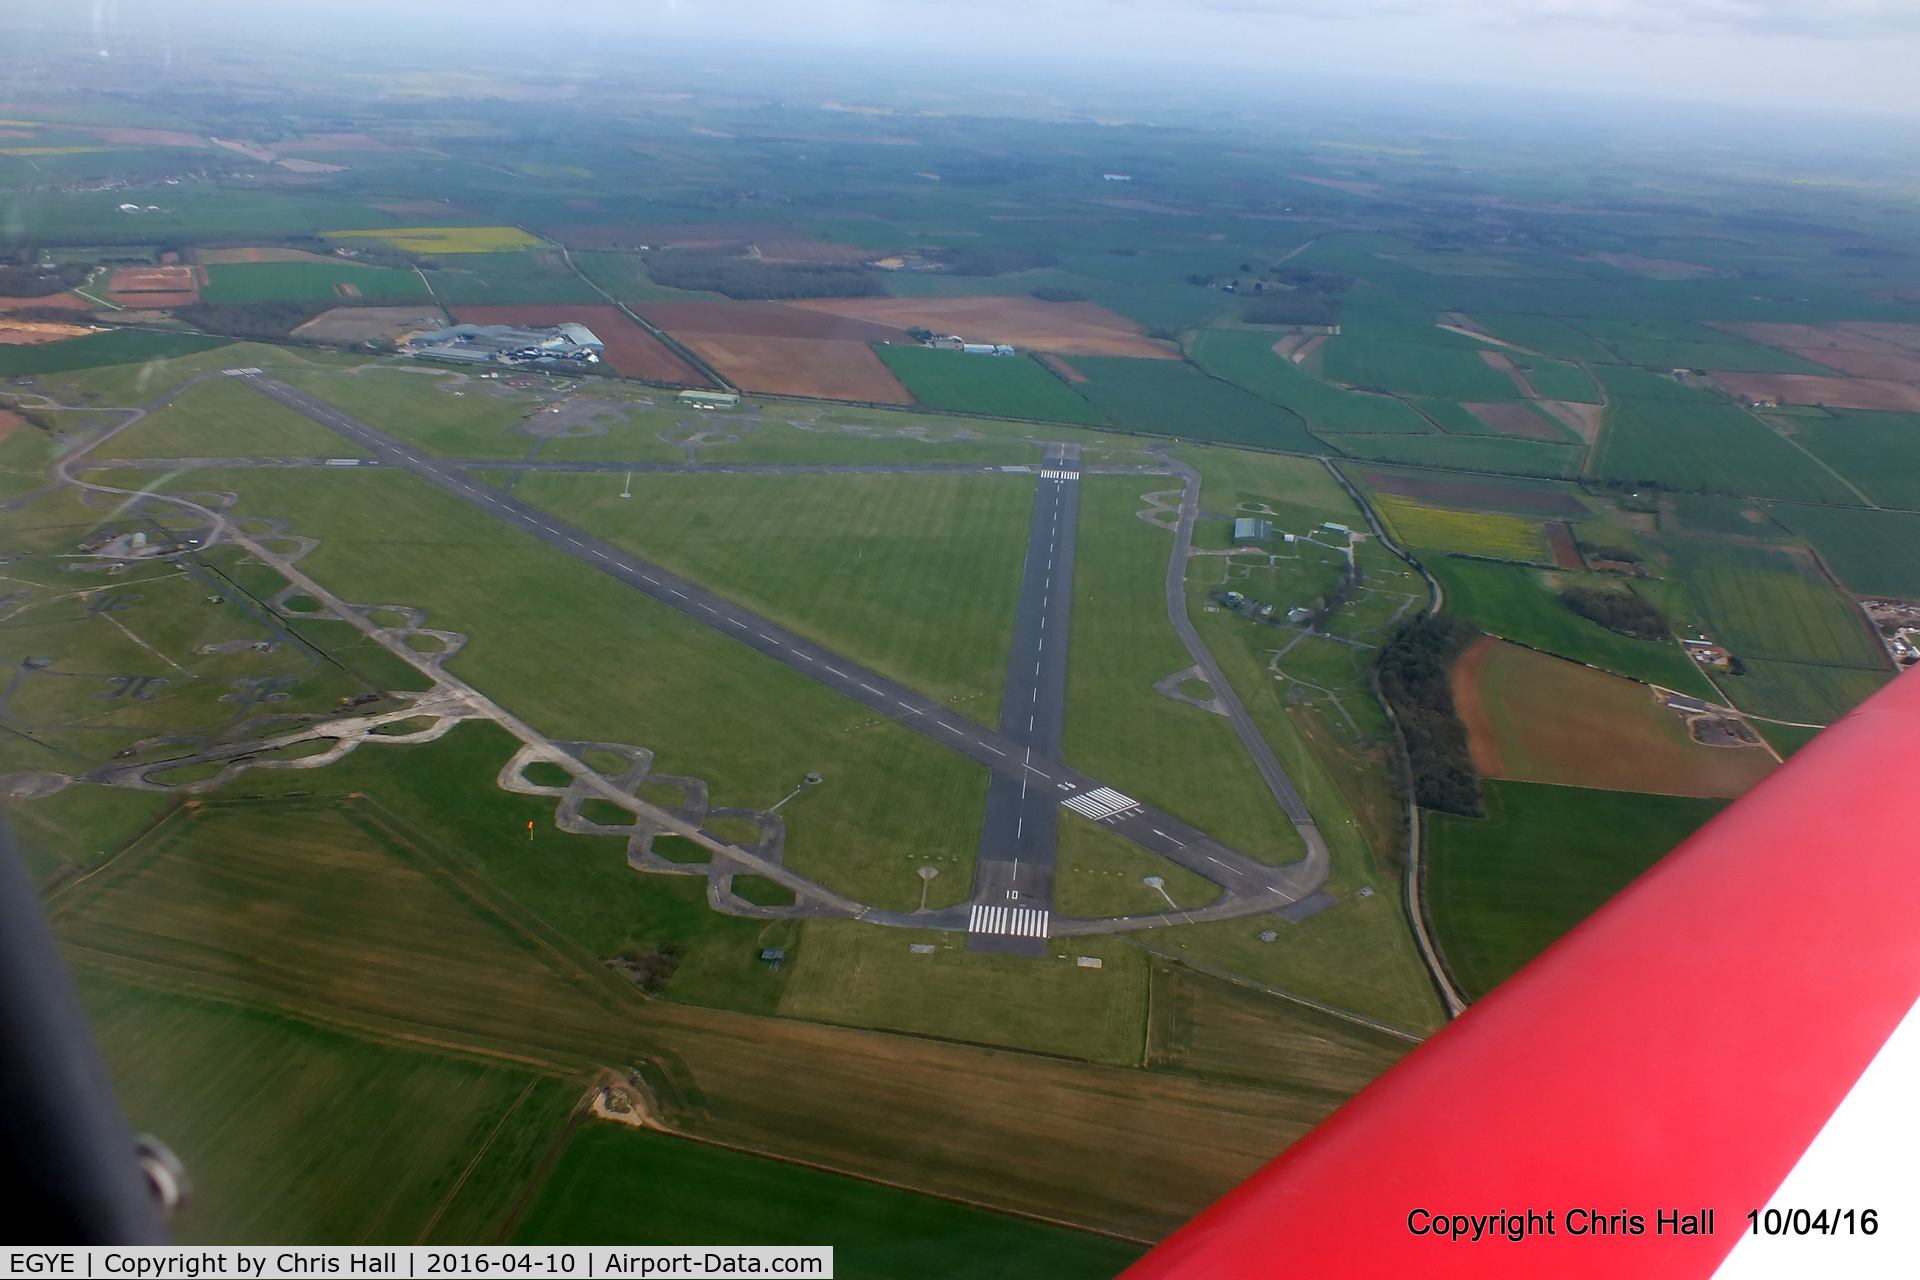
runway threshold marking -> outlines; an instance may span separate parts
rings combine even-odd
[[[968,932],[1006,936],[1044,938],[1049,937],[1050,911],[1039,909],[973,904],[970,911]]]

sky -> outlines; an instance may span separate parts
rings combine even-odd
[[[160,20],[230,30],[326,21],[336,29],[402,21],[423,31],[467,29],[511,49],[514,38],[528,39],[530,13],[543,39],[577,29],[601,55],[675,45],[717,54],[730,47],[783,48],[800,60],[895,58],[987,61],[1013,72],[1052,66],[1079,76],[1211,76],[1236,89],[1345,80],[1564,93],[1808,111],[1863,112],[1920,119],[1920,0],[571,0],[563,6],[529,6],[522,0],[413,0],[401,7],[372,0],[331,0],[318,8],[286,0],[86,0],[64,12],[104,33]]]

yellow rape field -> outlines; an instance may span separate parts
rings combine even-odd
[[[323,233],[329,239],[359,238],[374,239],[397,249],[422,254],[489,253],[520,251],[538,246],[541,242],[535,237],[517,227],[494,226],[490,227],[420,227],[339,231]]]
[[[1397,498],[1379,496],[1375,503],[1397,540],[1409,547],[1435,549],[1537,563],[1547,558],[1538,526],[1526,520],[1508,515],[1470,513],[1431,507]]]

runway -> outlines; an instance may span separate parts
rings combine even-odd
[[[1037,485],[999,725],[1000,733],[1022,746],[1026,759],[1061,757],[1079,482],[1079,445],[1050,445]],[[1028,778],[996,774],[990,783],[977,856],[968,949],[1043,955],[1052,899],[1059,798],[1052,790],[1032,787]]]

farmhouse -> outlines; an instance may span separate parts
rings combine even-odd
[[[573,322],[555,326],[527,327],[504,325],[463,324],[410,337],[402,346],[402,353],[475,363],[497,363],[563,368],[565,364],[598,364],[606,345],[588,327]]]
[[[1681,643],[1688,655],[1701,665],[1715,667],[1728,667],[1731,662],[1731,654],[1725,647],[1707,641],[1683,639]]]

